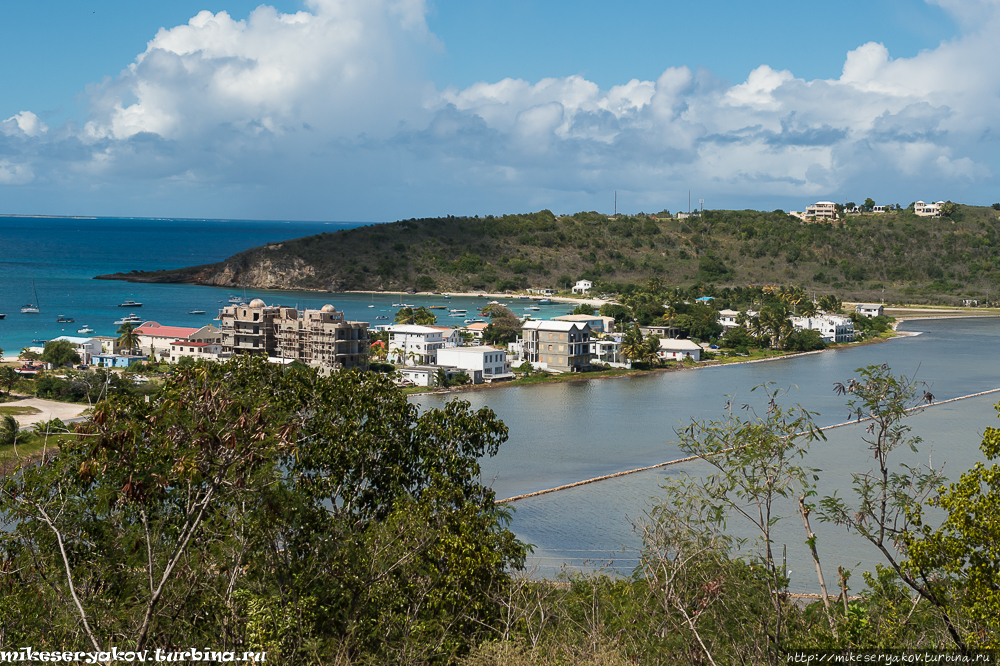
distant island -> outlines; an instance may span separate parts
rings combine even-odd
[[[656,215],[610,216],[589,211],[560,217],[547,210],[516,215],[412,219],[328,232],[244,250],[220,263],[160,271],[135,270],[95,278],[150,283],[185,283],[235,287],[329,291],[516,291],[528,288],[566,290],[579,279],[592,280],[597,291],[621,293],[652,278],[671,285],[713,284],[720,287],[753,284],[796,284],[818,295],[834,292],[844,299],[949,304],[971,299],[985,302],[996,297],[1000,273],[1000,214],[992,208],[951,204],[948,217],[920,217],[911,210],[848,214],[838,220],[804,220],[781,211],[707,210],[699,214],[674,216],[665,211]]]

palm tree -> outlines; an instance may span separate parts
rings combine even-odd
[[[129,322],[125,324],[121,325],[117,332],[119,336],[117,341],[120,347],[124,348],[130,352],[139,345],[139,337],[135,332],[135,326]]]
[[[633,362],[640,362],[644,360],[648,352],[643,336],[637,325],[634,325],[626,331],[622,343],[622,351],[623,355]]]
[[[411,361],[411,362],[415,362],[416,360],[421,358],[420,354],[413,350],[410,350],[406,355],[407,359]]]
[[[404,348],[398,347],[391,351],[396,358],[397,363],[402,364],[406,354]]]
[[[817,304],[811,300],[804,300],[798,303],[796,310],[799,316],[808,317],[813,317],[817,314],[818,310]]]

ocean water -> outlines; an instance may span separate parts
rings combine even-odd
[[[688,370],[640,377],[493,389],[457,394],[475,407],[491,407],[510,428],[510,438],[495,458],[483,460],[483,477],[502,498],[679,458],[676,430],[694,419],[719,418],[729,395],[739,404],[752,402],[758,394],[752,389],[767,382],[788,391],[787,399],[818,413],[817,424],[826,425],[846,421],[847,410],[832,385],[855,376],[857,367],[886,363],[895,371],[925,380],[938,401],[1000,387],[1000,319],[960,319],[908,322],[901,327],[921,334],[866,347],[851,348],[771,362]],[[36,340],[71,334],[87,323],[100,334],[114,334],[114,320],[129,312],[117,305],[128,298],[144,304],[136,313],[164,324],[198,326],[211,322],[232,290],[190,285],[154,285],[92,280],[93,275],[120,271],[168,269],[219,261],[248,247],[358,224],[329,223],[168,220],[12,218],[0,218],[0,314],[0,347],[12,353]],[[670,475],[706,473],[704,464],[690,463],[626,476],[515,502],[512,529],[535,548],[532,562],[543,575],[604,566],[626,574],[636,565],[641,542],[632,525],[665,496],[660,483]],[[915,434],[923,438],[918,454],[899,461],[944,463],[951,479],[980,459],[978,445],[985,427],[998,424],[993,406],[1000,393],[929,408],[911,419]],[[352,319],[384,324],[398,302],[469,309],[470,316],[487,299],[472,297],[407,296],[247,290],[246,295],[274,304],[317,307],[330,302]],[[820,469],[820,493],[849,490],[851,472],[868,470],[873,462],[860,439],[862,427],[850,426],[829,431],[828,441],[814,445],[808,463]],[[833,580],[838,564],[855,570],[855,588],[860,588],[860,570],[871,570],[877,561],[871,547],[831,525],[813,521],[828,580]],[[800,524],[790,505],[783,508],[790,517],[776,526],[776,551],[786,545],[794,590],[815,591],[816,584]],[[19,306],[30,301],[33,277],[43,314],[20,315]],[[440,406],[456,396],[425,395],[412,398],[423,409]],[[543,319],[568,312],[567,304],[544,306],[532,315]],[[76,324],[56,325],[59,313],[76,318]],[[746,526],[734,520],[731,530],[752,537]],[[463,321],[439,310],[441,323]],[[510,300],[512,308],[520,314],[525,304]],[[186,314],[193,308],[207,311],[203,317]]]
[[[0,217],[0,314],[7,314],[0,322],[0,347],[10,356],[37,340],[46,340],[63,335],[74,335],[87,324],[99,335],[113,335],[118,328],[115,321],[132,311],[145,319],[168,325],[199,327],[213,321],[234,290],[194,285],[153,285],[91,279],[96,275],[137,270],[162,270],[217,262],[243,250],[266,243],[362,225],[354,222],[307,222],[99,218],[95,219]],[[388,323],[375,317],[395,314],[391,304],[400,302],[400,294],[354,295],[246,289],[247,298],[261,297],[268,303],[312,308],[332,303],[351,320]],[[405,296],[405,302],[420,305],[446,305],[470,310],[470,316],[487,301],[481,298],[454,298],[449,301],[436,297]],[[551,305],[534,314],[538,319],[568,313],[567,305]],[[32,280],[42,313],[21,315],[20,306],[33,301]],[[142,303],[141,309],[119,308],[126,299]],[[461,323],[465,318],[449,318],[446,313],[439,317],[440,323]],[[59,314],[76,319],[72,324],[57,324]],[[204,310],[206,315],[188,315],[191,310]],[[521,314],[518,302],[511,304]]]

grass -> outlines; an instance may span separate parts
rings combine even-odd
[[[0,415],[10,414],[11,415],[28,415],[40,413],[42,410],[28,406],[4,406],[0,408]]]

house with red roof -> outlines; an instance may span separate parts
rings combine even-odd
[[[170,344],[175,341],[198,342],[222,345],[222,334],[220,329],[212,325],[207,325],[200,328],[162,325],[154,321],[148,321],[137,327],[134,331],[137,336],[140,349],[145,353],[155,354],[158,358],[169,354]]]

